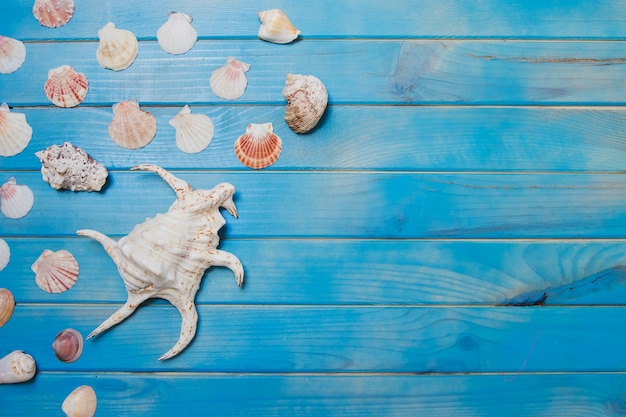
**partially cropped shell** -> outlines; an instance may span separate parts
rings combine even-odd
[[[77,262],[71,253],[65,250],[61,250],[54,252],[47,248],[32,265],[31,268],[36,275],[35,279],[38,286],[43,290],[49,293],[60,293],[69,290],[76,282],[78,278],[79,267]]]
[[[2,271],[8,264],[10,260],[10,250],[9,246],[5,240],[4,239],[0,239],[0,271]]]
[[[321,118],[327,106],[328,98],[327,90],[322,82],[317,78],[311,75],[287,74],[286,83],[282,93],[288,102],[286,109],[284,118],[291,129],[298,133],[305,133],[313,129],[317,124]]]
[[[83,73],[77,72],[71,67],[67,65],[63,65],[48,71],[48,79],[44,86],[44,91],[49,100],[57,106],[65,108],[74,107],[81,103],[84,99],[88,91],[88,81],[86,77]]]
[[[258,32],[258,36],[260,39],[275,43],[282,44],[290,43],[296,39],[301,32],[295,27],[284,12],[278,8],[264,11],[257,13],[262,24],[261,25]]]
[[[62,410],[67,417],[93,417],[97,407],[97,399],[96,394],[92,387],[86,385],[82,385],[73,390],[62,403]]]
[[[0,74],[9,74],[20,68],[24,62],[26,57],[26,49],[23,42],[13,38],[2,36],[0,34]]]
[[[172,54],[183,54],[191,49],[197,40],[197,32],[191,23],[193,18],[189,15],[181,12],[169,12],[168,19],[157,31],[157,38],[159,46],[166,52]]]
[[[32,137],[32,128],[27,122],[25,114],[21,113],[10,112],[9,106],[5,103],[0,104],[0,156],[10,157],[20,153],[27,147]]]
[[[64,25],[70,21],[73,16],[75,7],[74,4],[74,0],[36,0],[33,6],[32,11],[34,16],[39,22],[43,26],[51,28],[56,28]]]
[[[66,142],[61,146],[53,145],[44,150],[40,151],[35,154],[38,157],[42,164],[41,172],[44,180],[54,189],[68,189],[74,191],[100,191],[102,187],[105,183],[108,175],[107,169],[101,164],[96,161],[82,149],[74,146],[70,142]]]
[[[57,334],[52,345],[56,357],[61,361],[67,363],[72,363],[79,359],[82,353],[84,344],[82,335],[75,329],[68,328],[68,329],[63,330]]]
[[[176,144],[179,149],[187,153],[197,153],[202,151],[211,143],[214,133],[214,126],[210,118],[203,114],[192,114],[190,108],[187,104],[176,116],[169,121],[169,124],[176,129]]]
[[[272,123],[265,123],[263,124],[250,124],[247,126],[246,133],[239,137],[235,142],[234,147],[237,158],[245,165],[254,169],[260,169],[272,165],[278,158],[282,149],[282,141],[280,137],[273,133],[273,127]]]
[[[96,54],[96,58],[98,62],[102,67],[116,71],[122,70],[128,68],[134,61],[138,53],[138,42],[136,36],[130,31],[123,29],[117,29],[113,23],[109,22],[98,31],[99,45]]]
[[[4,288],[0,288],[0,327],[2,327],[8,322],[12,315],[14,310],[15,304],[14,297],[10,290]]]
[[[112,108],[114,115],[108,129],[109,134],[113,141],[120,146],[127,149],[138,149],[143,147],[150,143],[156,135],[157,127],[156,117],[149,112],[141,110],[136,99],[130,99],[114,104]]]
[[[8,384],[26,382],[34,377],[36,370],[36,364],[34,359],[31,355],[27,354],[20,350],[16,350],[3,357],[0,361],[0,384]]]
[[[0,211],[7,217],[13,219],[18,219],[26,216],[33,206],[34,202],[34,196],[32,190],[26,185],[17,184],[16,179],[12,177],[0,187]]]
[[[247,86],[247,78],[245,74],[250,68],[250,64],[239,61],[232,57],[228,57],[225,65],[220,67],[213,71],[210,80],[210,86],[213,92],[218,96],[227,100],[233,100],[241,97],[244,93]]]

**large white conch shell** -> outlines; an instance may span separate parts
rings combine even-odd
[[[34,359],[31,355],[27,354],[20,350],[15,350],[0,360],[0,384],[8,384],[25,382],[31,379],[35,375],[36,369],[36,364]]]
[[[238,214],[233,199],[235,188],[230,183],[222,183],[209,190],[194,190],[185,182],[158,166],[146,164],[136,166],[131,169],[155,172],[176,192],[176,199],[167,212],[148,219],[134,228],[130,234],[116,241],[95,230],[79,230],[77,234],[93,238],[99,242],[116,264],[128,293],[128,302],[88,335],[88,339],[119,323],[132,314],[141,303],[150,298],[162,298],[173,304],[182,315],[182,325],[178,341],[170,350],[161,356],[159,360],[171,358],[181,352],[192,340],[196,332],[198,318],[194,300],[204,273],[210,266],[223,266],[232,270],[239,286],[243,285],[244,273],[242,265],[235,255],[218,249],[219,239],[218,231],[226,222],[220,211],[221,206],[236,218]]]

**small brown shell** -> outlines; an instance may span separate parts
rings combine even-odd
[[[152,141],[156,134],[157,128],[157,122],[155,116],[148,112],[140,109],[139,103],[134,99],[130,99],[114,104],[112,108],[114,115],[112,120],[109,125],[108,130],[110,136],[116,144],[126,149],[138,149],[147,145]]]
[[[272,123],[266,123],[262,124],[248,124],[245,135],[241,135],[235,142],[234,147],[237,158],[245,165],[254,169],[261,169],[271,165],[278,159],[282,149],[282,141],[280,137],[273,133],[273,128]]]
[[[292,130],[297,133],[305,133],[313,129],[317,124],[321,118],[327,106],[328,98],[327,90],[322,82],[317,78],[311,75],[287,74],[286,83],[282,93],[288,102],[285,112],[285,120]]]
[[[14,310],[15,304],[14,297],[10,290],[4,288],[0,288],[0,327],[2,327],[8,322],[12,315]]]
[[[33,6],[32,11],[33,15],[39,22],[43,26],[50,28],[56,28],[64,25],[70,21],[73,16],[75,7],[74,0],[36,0]]]
[[[76,282],[78,278],[79,268],[78,264],[72,254],[65,250],[60,250],[56,252],[46,249],[32,265],[31,268],[36,275],[35,279],[38,286],[44,291],[51,293],[60,293],[69,290]]]
[[[73,390],[62,403],[62,410],[67,417],[93,417],[95,413],[97,405],[97,399],[96,394],[92,387],[86,385],[82,385]]]
[[[83,337],[77,330],[70,328],[63,330],[57,334],[52,345],[56,357],[61,361],[67,363],[75,362],[81,355],[83,350]]]
[[[67,65],[63,65],[48,71],[48,79],[43,87],[46,95],[51,102],[57,106],[65,108],[74,107],[81,103],[84,99],[88,91],[88,81],[86,77],[83,73],[76,72],[73,68]]]

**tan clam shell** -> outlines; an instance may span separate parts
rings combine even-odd
[[[134,99],[120,101],[112,106],[114,116],[108,127],[108,132],[113,141],[120,146],[126,149],[138,149],[148,145],[156,135],[157,127],[156,117],[149,112],[141,110],[138,102]]]
[[[33,15],[39,22],[43,26],[50,28],[56,28],[64,25],[70,21],[73,16],[75,9],[74,0],[36,0],[33,6],[32,11]]]
[[[58,107],[68,108],[77,106],[83,101],[88,91],[88,81],[86,77],[83,73],[76,72],[73,68],[67,65],[63,65],[48,71],[48,79],[44,86],[44,91],[49,100]]]
[[[24,114],[11,112],[8,105],[5,103],[0,104],[0,156],[8,157],[16,155],[23,151],[28,145],[32,137],[32,128],[28,123]]]
[[[16,179],[12,177],[0,187],[0,211],[7,217],[13,219],[19,219],[27,215],[32,208],[34,203],[34,195],[32,191],[28,186],[17,184]]]
[[[0,288],[0,327],[2,327],[8,322],[12,315],[14,311],[15,303],[14,297],[10,290],[4,288]]]
[[[190,108],[187,104],[176,116],[169,121],[169,124],[176,129],[176,145],[182,151],[188,153],[198,153],[208,147],[212,140],[214,133],[214,126],[210,118],[203,114],[192,114]]]
[[[286,83],[282,93],[288,102],[285,112],[285,120],[292,130],[298,133],[305,133],[313,129],[317,124],[323,115],[327,106],[328,100],[328,96],[327,91],[324,85],[318,78],[311,75],[287,74]]]
[[[24,43],[16,39],[0,35],[0,74],[9,74],[14,72],[21,67],[25,60],[26,56],[26,49]]]
[[[87,385],[82,385],[73,390],[65,399],[62,404],[62,410],[67,417],[93,417],[97,407],[97,399],[96,394],[93,388]]]
[[[44,291],[51,293],[59,293],[64,292],[72,288],[77,281],[79,272],[79,267],[77,262],[71,253],[65,250],[61,250],[54,252],[47,248],[32,265],[31,268],[36,275],[35,279],[38,286]]]
[[[96,53],[96,58],[98,62],[102,67],[116,71],[119,71],[128,68],[135,60],[138,53],[138,42],[136,36],[130,31],[123,29],[117,29],[113,23],[109,22],[98,31],[99,43]]]
[[[213,71],[210,80],[210,87],[215,94],[221,98],[228,100],[233,100],[241,97],[244,93],[247,86],[247,78],[245,74],[250,68],[250,64],[237,60],[232,57],[228,57],[226,64]]]
[[[290,43],[296,39],[301,32],[295,27],[284,12],[279,9],[271,9],[257,13],[262,24],[261,25],[258,32],[258,36],[260,39],[275,43],[282,44]]]
[[[2,271],[8,264],[10,260],[11,253],[10,252],[10,248],[6,241],[4,239],[0,239],[0,271]]]
[[[254,169],[261,169],[272,165],[278,158],[282,149],[282,141],[280,137],[273,133],[273,127],[272,123],[266,123],[262,124],[250,124],[247,126],[246,133],[240,136],[236,141],[234,145],[235,153],[238,159],[245,165]]]
[[[67,363],[75,362],[82,355],[84,341],[82,335],[75,329],[68,328],[68,329],[63,330],[57,334],[52,345],[56,357],[61,361]]]
[[[189,15],[181,12],[169,12],[168,19],[157,31],[157,38],[159,46],[166,52],[172,54],[184,54],[192,48],[197,40],[197,32],[191,24],[193,18]]]

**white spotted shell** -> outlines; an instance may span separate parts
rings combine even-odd
[[[176,129],[176,145],[182,151],[188,153],[198,153],[208,147],[212,140],[214,133],[214,126],[210,118],[203,114],[192,114],[190,108],[187,104],[176,116],[169,121],[169,124]]]
[[[26,56],[26,49],[23,42],[13,38],[2,36],[0,34],[0,74],[9,74],[14,72],[21,67],[25,60]]]
[[[12,177],[0,187],[0,211],[7,217],[13,219],[19,219],[27,215],[32,208],[34,203],[34,195],[31,189],[25,185],[18,185],[15,178]]]
[[[84,99],[88,91],[88,81],[86,77],[83,73],[76,72],[73,68],[67,65],[63,65],[48,71],[48,79],[44,86],[44,91],[49,100],[57,106],[65,108],[74,107],[81,103]]]
[[[254,169],[260,169],[265,168],[273,164],[278,158],[282,149],[282,139],[273,132],[273,127],[272,123],[265,123],[263,124],[250,124],[247,126],[246,133],[240,136],[235,142],[234,147],[237,158],[245,165]]]
[[[31,355],[27,354],[20,350],[16,350],[3,357],[0,361],[0,384],[22,383],[32,379],[36,371],[36,364],[34,359]]]
[[[156,135],[157,127],[156,117],[149,112],[141,110],[138,102],[134,99],[122,101],[113,105],[112,108],[114,114],[113,118],[108,127],[108,132],[113,141],[120,146],[126,149],[138,149],[148,145]]]
[[[35,279],[38,286],[44,291],[51,293],[59,293],[67,291],[74,286],[78,279],[79,267],[77,262],[71,253],[65,250],[61,250],[54,252],[47,248],[32,265],[31,268],[36,275]]]
[[[33,15],[39,22],[43,26],[50,28],[56,28],[64,25],[70,21],[73,16],[75,8],[74,0],[35,0],[32,10]]]
[[[97,397],[93,388],[87,385],[82,385],[73,390],[62,403],[62,410],[67,417],[93,417],[97,407]]]
[[[107,69],[118,71],[128,68],[135,60],[138,53],[138,42],[134,33],[124,29],[117,29],[113,23],[109,22],[98,31],[99,43],[96,53],[96,59],[101,66]]]
[[[28,145],[32,137],[32,128],[28,123],[24,114],[20,113],[12,113],[6,103],[0,104],[0,156],[8,157],[16,155],[23,151]]]
[[[297,133],[305,133],[313,129],[318,123],[325,111],[328,101],[328,96],[327,91],[323,83],[317,78],[311,75],[287,74],[286,83],[282,93],[288,102],[285,112],[285,120],[292,130]]]
[[[260,39],[275,43],[282,44],[290,43],[296,39],[301,32],[295,27],[284,12],[279,9],[272,9],[257,13],[262,24],[261,25],[258,32],[258,36]]]
[[[181,12],[169,12],[168,19],[157,31],[157,38],[159,46],[166,52],[172,54],[184,54],[192,48],[197,40],[197,32],[191,24],[193,18],[189,15]]]

